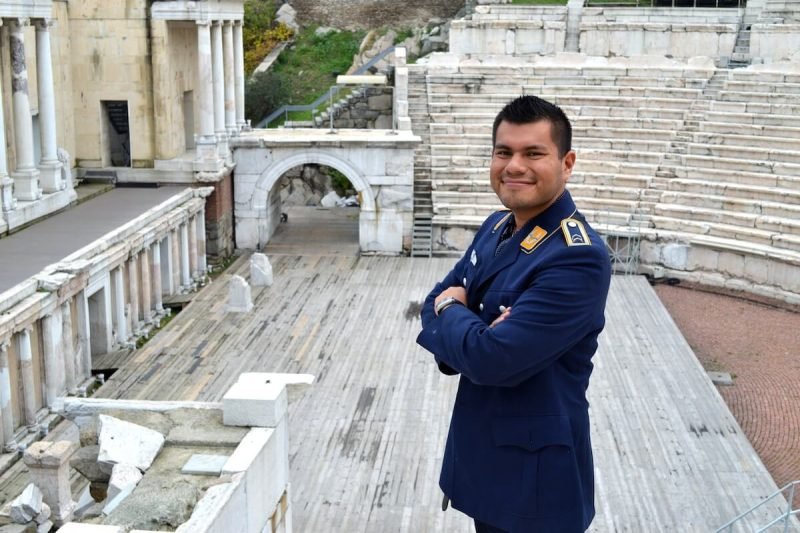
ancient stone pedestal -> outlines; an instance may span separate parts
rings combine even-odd
[[[234,274],[229,283],[228,312],[249,312],[253,307],[250,288],[247,282],[240,276]]]
[[[251,256],[250,265],[250,283],[254,286],[271,286],[273,283],[273,273],[271,265],[266,255],[259,253],[255,253]]]
[[[52,521],[59,526],[71,520],[76,503],[72,500],[69,478],[69,460],[71,456],[78,448],[78,444],[70,441],[47,442],[40,441],[32,444],[25,452],[23,458],[25,464],[29,470],[32,481],[41,490],[44,502],[50,507]]]

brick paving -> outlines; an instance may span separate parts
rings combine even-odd
[[[734,378],[734,385],[717,387],[723,397],[778,486],[800,479],[800,371],[800,312],[776,308],[732,297],[674,286],[658,285],[656,291],[706,370],[729,372]],[[795,505],[800,505],[800,494],[795,500]]]

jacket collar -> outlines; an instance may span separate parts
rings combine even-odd
[[[508,217],[506,221],[491,234],[490,242],[483,248],[482,259],[481,285],[493,277],[496,273],[510,265],[515,261],[522,249],[521,244],[529,235],[533,235],[537,227],[546,232],[545,236],[541,237],[536,244],[540,244],[559,228],[562,220],[575,214],[576,207],[569,193],[566,189],[555,202],[543,212],[529,221],[515,234],[511,238],[500,254],[494,258],[494,254],[500,237],[506,225],[515,223],[513,216]]]

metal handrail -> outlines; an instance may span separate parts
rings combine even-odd
[[[793,509],[793,502],[795,494],[795,488],[800,486],[800,480],[796,480],[786,485],[755,506],[739,515],[715,531],[715,533],[732,532],[735,524],[775,498],[781,495],[788,489],[790,494],[787,500],[787,510],[768,524],[756,530],[756,533],[760,533],[765,531],[769,528],[783,520],[784,522],[784,533],[789,532],[789,521],[791,517],[800,514],[800,509]]]
[[[333,85],[322,95],[310,104],[302,105],[285,105],[271,113],[255,125],[255,128],[268,128],[268,124],[283,114],[287,120],[289,111],[309,111],[315,109],[326,101],[330,101],[339,92],[340,88],[338,85]],[[362,74],[381,60],[388,55],[394,52],[396,47],[392,46],[382,51],[356,70],[353,74],[357,75]]]

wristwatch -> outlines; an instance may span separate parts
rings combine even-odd
[[[443,299],[435,305],[435,312],[437,316],[441,314],[444,310],[454,305],[464,305],[459,300],[453,297],[448,297]]]

